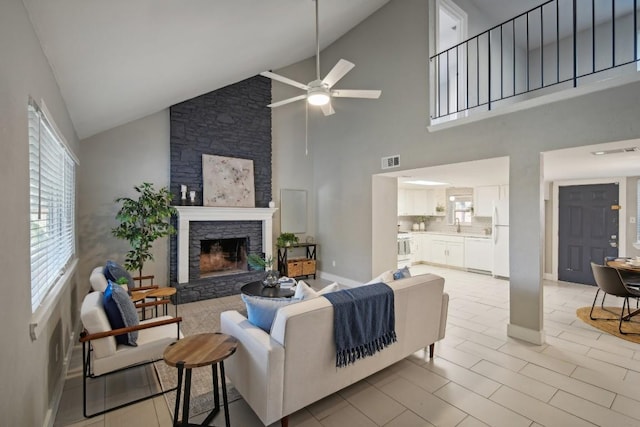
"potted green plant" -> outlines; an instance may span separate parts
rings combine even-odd
[[[278,285],[278,277],[279,275],[277,271],[273,270],[273,259],[271,256],[267,257],[263,257],[255,253],[248,254],[247,261],[250,267],[256,270],[265,270],[266,274],[262,284],[266,287],[274,287]]]
[[[175,229],[170,222],[171,216],[177,213],[176,209],[170,205],[173,196],[166,187],[156,190],[151,183],[146,183],[133,187],[139,195],[137,199],[126,197],[116,199],[116,203],[123,203],[115,217],[121,223],[111,231],[114,236],[128,241],[131,247],[126,256],[125,267],[131,271],[137,271],[141,277],[144,264],[147,260],[154,260],[151,251],[152,244],[158,239],[175,233]]]
[[[277,239],[277,246],[282,247],[290,246],[294,244],[298,243],[298,238],[295,234],[284,232],[286,233],[281,233]]]
[[[273,263],[273,257],[266,257],[264,258],[256,253],[248,254],[247,261],[250,267],[257,270],[268,270],[272,269]]]

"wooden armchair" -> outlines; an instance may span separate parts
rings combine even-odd
[[[180,328],[181,317],[164,316],[140,322],[139,325],[112,330],[103,305],[103,292],[91,292],[84,299],[81,309],[81,319],[84,329],[80,337],[83,350],[83,414],[86,418],[98,415],[155,397],[175,389],[165,390],[87,415],[87,380],[153,362],[162,358],[163,352],[167,346],[183,337]],[[131,346],[117,343],[115,336],[138,330],[137,346]]]

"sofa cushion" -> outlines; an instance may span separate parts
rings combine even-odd
[[[394,279],[394,274],[393,270],[388,270],[375,277],[370,281],[366,283],[365,284],[365,285],[383,282],[384,283],[389,283],[393,281]]]
[[[317,291],[313,289],[303,281],[301,280],[297,282],[296,290],[294,296],[295,300],[296,299],[304,300],[318,297],[327,293],[334,292],[340,290],[338,283],[335,282],[322,288],[321,290]]]
[[[104,268],[103,272],[107,280],[110,280],[116,284],[119,278],[124,277],[127,281],[127,285],[130,291],[135,287],[134,280],[128,271],[123,267],[117,263],[109,260],[106,264]]]
[[[104,308],[110,323],[112,329],[116,329],[138,325],[139,321],[136,309],[129,295],[121,287],[109,280],[107,287],[104,293],[103,302]],[[116,336],[116,343],[137,346],[138,331],[133,331],[126,334]]]
[[[299,301],[299,299],[291,298],[268,298],[253,296],[242,294],[241,297],[246,306],[248,321],[252,324],[262,329],[269,334],[277,310],[281,307],[286,306]]]
[[[398,280],[411,277],[411,274],[408,266],[406,266],[393,272],[393,278],[394,280]]]

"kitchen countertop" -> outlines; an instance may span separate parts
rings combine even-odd
[[[468,233],[462,232],[458,233],[454,232],[450,232],[428,231],[410,231],[406,232],[401,233],[419,234],[442,235],[452,236],[467,237],[480,238],[484,238],[488,239],[492,237],[491,235],[482,234],[474,233]]]

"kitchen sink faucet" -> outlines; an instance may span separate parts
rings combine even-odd
[[[459,233],[461,232],[460,223],[460,222],[459,218],[455,218],[454,224],[456,225],[456,232]]]

